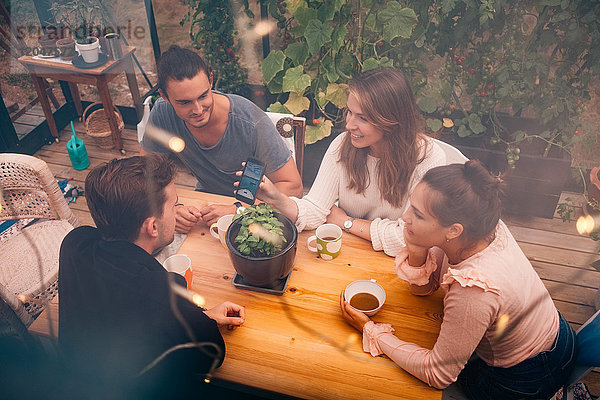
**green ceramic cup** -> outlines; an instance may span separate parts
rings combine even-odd
[[[332,260],[338,256],[341,250],[342,244],[342,229],[338,226],[334,224],[324,224],[317,228],[315,234],[307,239],[307,246],[310,251],[318,253],[323,260]]]

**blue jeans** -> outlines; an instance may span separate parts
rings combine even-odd
[[[566,382],[575,364],[576,356],[576,338],[575,333],[559,312],[560,323],[559,330],[553,346],[550,350],[542,352],[509,368],[491,367],[478,357],[470,360],[458,377],[457,382],[467,397],[473,399],[548,399]]]

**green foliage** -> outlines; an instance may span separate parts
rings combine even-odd
[[[334,100],[326,93],[339,92],[351,77],[363,71],[388,66],[400,68],[410,77],[420,108],[428,116],[427,125],[432,129],[441,126],[440,115],[454,118],[454,132],[461,137],[491,135],[490,143],[517,149],[520,142],[534,138],[547,144],[545,154],[553,144],[567,150],[575,143],[586,139],[574,133],[582,126],[579,117],[589,96],[589,84],[597,80],[600,70],[600,0],[531,0],[519,1],[493,0],[405,0],[269,0],[270,7],[274,8],[284,45],[282,49],[273,49],[263,65],[263,80],[271,92],[279,95],[275,107],[284,112],[291,110],[287,102],[293,99],[295,114],[298,110],[310,120],[321,115],[336,124],[341,122],[345,99],[338,95]],[[532,113],[546,128],[540,135],[525,131],[508,132],[498,120],[498,109],[516,116]],[[431,74],[427,68],[436,56],[443,62],[440,69]],[[327,136],[330,132],[323,128],[312,140]],[[304,96],[309,102],[299,108],[298,96]],[[512,152],[511,166],[518,160],[518,153]],[[303,78],[290,85],[291,76]],[[453,110],[462,113],[458,119]]]
[[[418,21],[414,10],[403,5],[397,1],[375,1],[321,0],[317,1],[297,0],[270,0],[270,7],[276,9],[276,16],[284,44],[284,49],[273,49],[262,65],[264,83],[272,93],[279,94],[277,101],[270,106],[270,110],[305,115],[310,121],[317,119],[319,124],[307,126],[306,143],[310,144],[329,135],[334,124],[342,122],[342,111],[346,104],[348,79],[360,72],[384,66],[397,66],[402,54],[406,54],[412,47],[414,60],[421,53],[412,40],[413,30]]]
[[[263,239],[249,231],[248,227],[256,222],[271,233],[282,239],[282,242],[287,242],[282,231],[283,223],[278,220],[273,214],[273,210],[269,204],[263,203],[247,207],[243,213],[235,216],[234,221],[241,220],[241,226],[238,234],[234,241],[237,245],[238,251],[246,256],[257,257],[261,257],[270,256],[281,250],[281,245],[277,245]]]
[[[67,27],[77,42],[83,44],[87,43],[87,37],[92,36],[97,36],[103,33],[103,28],[108,27],[108,22],[104,13],[102,4],[100,0],[55,0],[49,9],[57,24]]]
[[[236,53],[242,47],[239,40],[236,45],[235,39],[237,35],[234,25],[234,18],[242,13],[246,13],[250,17],[254,16],[248,8],[248,0],[243,0],[239,2],[225,1],[195,0],[183,0],[188,6],[188,12],[180,23],[182,25],[186,22],[190,21],[190,28],[189,32],[193,47],[202,51],[206,61],[212,69],[214,81],[213,88],[222,92],[239,94],[248,97],[249,89],[247,82],[248,75],[246,69],[240,65],[239,58]]]
[[[564,202],[557,205],[557,212],[563,221],[564,222],[571,222],[572,218],[576,215],[575,205],[573,203],[573,198],[567,197]]]
[[[450,91],[444,92],[430,83],[422,91],[435,99],[438,110],[448,117],[450,107],[458,109],[464,118],[454,121],[458,136],[476,136],[485,132],[491,134],[490,144],[503,144],[514,151],[523,140],[537,139],[546,143],[545,156],[553,145],[568,150],[577,141],[576,132],[581,126],[580,115],[584,108],[583,102],[590,98],[588,84],[599,75],[600,46],[599,1],[564,0],[560,1],[536,0],[513,2],[502,0],[486,0],[481,2],[457,1],[437,5],[431,4],[425,46],[431,46],[437,55],[444,57],[444,63],[435,78],[448,84]],[[544,132],[536,135],[526,131],[508,132],[498,119],[497,113],[499,109],[520,117],[524,113],[533,114],[544,125]],[[513,167],[519,156],[512,151],[507,153],[517,157],[508,158],[509,164]]]

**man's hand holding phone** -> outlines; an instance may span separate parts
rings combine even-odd
[[[244,168],[241,174],[241,178],[238,184],[234,186],[238,187],[235,193],[235,198],[248,204],[253,205],[256,200],[256,194],[258,190],[264,174],[264,164],[258,160],[253,158],[249,158],[246,162],[242,164]]]

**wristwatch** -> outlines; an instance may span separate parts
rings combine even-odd
[[[343,224],[343,228],[345,231],[349,231],[352,227],[353,226],[353,222],[355,218],[351,217],[349,217]]]
[[[238,214],[242,213],[245,209],[245,207],[243,207],[242,203],[238,201],[234,202],[234,204],[237,208],[236,214]]]

